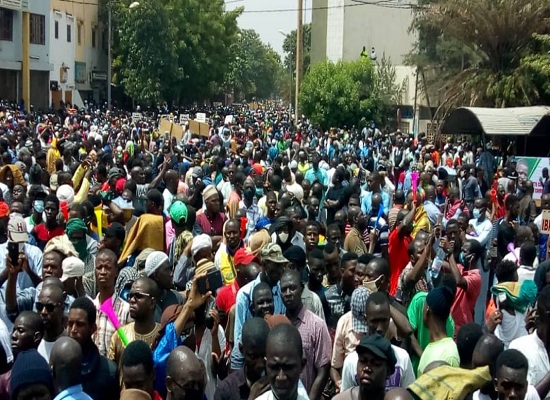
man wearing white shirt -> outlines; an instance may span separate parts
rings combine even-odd
[[[518,350],[506,350],[499,355],[496,361],[496,365],[494,381],[495,390],[499,399],[503,399],[514,398],[520,400],[540,400],[539,394],[533,385],[529,385],[527,381],[528,361]],[[491,398],[485,395],[480,395],[476,397],[474,392],[474,399],[480,399]]]
[[[379,292],[375,292],[369,296],[365,309],[366,319],[369,335],[377,333],[385,337],[387,333],[390,323],[390,305],[388,297],[385,293]],[[407,351],[396,346],[392,345],[396,360],[395,369],[394,373],[388,376],[386,382],[386,390],[397,387],[401,387],[405,388],[415,381],[415,377],[410,357]],[[358,355],[355,350],[345,358],[342,370],[342,377],[340,393],[359,384],[356,379]]]
[[[489,239],[491,238],[493,226],[491,222],[487,217],[487,201],[484,197],[475,199],[472,213],[474,218],[469,221],[468,227],[466,230],[466,240],[475,240],[479,242],[483,250],[483,255],[485,253]],[[483,325],[484,323],[485,308],[486,304],[486,294],[489,288],[489,271],[484,268],[478,268],[482,279],[481,294],[478,298],[475,308],[476,323]]]
[[[307,361],[303,356],[302,340],[298,329],[291,325],[283,323],[275,326],[270,332],[267,338],[266,353],[266,374],[269,379],[270,385],[270,390],[255,399],[260,400],[293,399],[298,400],[310,400],[300,381],[300,374]],[[282,380],[278,379],[280,374],[284,374],[286,379]]]
[[[548,354],[550,346],[550,286],[546,286],[539,294],[537,302],[537,314],[539,319],[536,330],[531,334],[519,338],[512,341],[508,349],[517,349],[527,358],[528,364],[528,369],[527,380],[529,384],[535,386],[541,397],[548,399],[548,384],[542,385],[549,381],[550,365]]]

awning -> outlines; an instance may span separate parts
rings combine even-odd
[[[524,136],[532,134],[538,135],[543,134],[550,134],[550,107],[546,106],[535,106],[531,107],[505,108],[491,108],[463,107],[455,109],[446,119],[441,129],[442,134],[461,134],[480,135],[484,133],[488,135],[499,135]]]

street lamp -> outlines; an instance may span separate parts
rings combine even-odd
[[[293,72],[290,64],[289,67],[290,72],[289,91],[289,108],[293,107],[292,106],[292,88],[293,76]],[[280,29],[277,31],[286,38],[288,35],[287,33]]]
[[[111,96],[112,76],[112,4],[113,0],[109,0],[108,7],[108,59],[107,82],[107,109],[110,110],[111,108],[112,94]],[[129,9],[134,9],[140,6],[140,2],[134,1],[129,5]]]

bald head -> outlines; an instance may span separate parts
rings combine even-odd
[[[496,362],[497,357],[504,351],[504,345],[502,341],[493,334],[486,334],[479,339],[474,349],[472,360],[472,367],[476,368],[488,365],[492,376],[495,374]]]
[[[64,290],[64,285],[62,281],[59,278],[52,276],[45,278],[43,282],[43,286],[48,285],[52,285],[57,286],[61,289]]]
[[[194,387],[199,388],[203,393],[197,393],[195,398],[203,398],[206,384],[206,371],[204,365],[190,348],[183,346],[177,346],[170,354],[167,361],[166,374],[166,386],[169,394],[168,399],[175,400],[183,399],[184,395],[181,391],[181,387]]]
[[[424,189],[425,191],[425,196],[427,200],[433,201],[435,198],[435,190],[434,186],[430,185],[429,185]]]
[[[405,195],[403,190],[401,189],[396,189],[395,193],[394,194],[394,203],[397,204],[404,205],[405,201]]]
[[[45,284],[42,288],[40,293],[41,297],[42,295],[48,297],[55,303],[59,303],[64,302],[64,295],[62,287],[61,287],[56,284]],[[57,280],[59,279],[57,278],[53,278]]]
[[[357,206],[352,206],[348,208],[348,219],[353,222],[360,214],[361,212],[361,208]]]
[[[55,383],[60,391],[70,387],[81,383],[82,351],[80,345],[74,339],[67,337],[61,337],[54,344],[50,357],[50,366],[52,367]]]

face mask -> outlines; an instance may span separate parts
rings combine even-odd
[[[370,281],[365,281],[363,282],[363,286],[371,293],[377,292],[378,291],[378,287],[377,285],[378,281],[380,281],[382,277],[382,275],[380,275],[377,279]]]
[[[264,194],[264,189],[262,188],[257,188],[256,190],[256,194],[258,197],[262,197]]]
[[[33,207],[36,212],[39,213],[43,213],[45,205],[44,206],[44,201],[40,200],[35,200],[33,203]]]
[[[85,259],[87,255],[87,243],[85,237],[81,239],[71,240],[72,243],[79,255],[80,259]]]
[[[472,258],[472,256],[471,255],[465,256],[463,252],[460,252],[459,255],[458,260],[459,258],[459,263],[464,266],[466,266],[470,265]]]
[[[481,211],[479,209],[475,208],[473,210],[473,216],[476,220],[477,219],[480,217],[481,213]]]
[[[286,243],[288,241],[289,237],[289,233],[285,232],[283,232],[278,234],[278,237],[281,242],[282,243]]]

